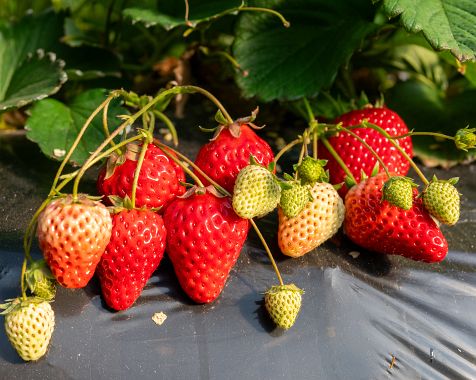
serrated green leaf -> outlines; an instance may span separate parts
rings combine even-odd
[[[474,60],[476,51],[476,2],[469,0],[462,1],[458,0],[383,0],[383,8],[387,15],[391,18],[399,16],[402,24],[408,31],[415,33],[422,32],[425,37],[436,50],[448,50],[461,61]]]
[[[67,78],[62,68],[64,64],[52,54],[44,53],[56,49],[61,34],[62,16],[49,12],[36,16],[28,15],[19,22],[13,25],[6,23],[0,23],[0,112],[9,108],[23,106],[35,100],[43,98],[56,92]]]
[[[34,105],[31,111],[31,115],[26,124],[27,136],[31,140],[39,144],[42,151],[48,156],[57,160],[61,160],[72,145],[84,123],[89,116],[104,100],[107,95],[106,91],[101,89],[94,89],[85,92],[73,99],[71,103],[67,105],[54,99],[47,99],[40,101]],[[105,138],[102,123],[102,113],[94,119],[71,158],[71,163],[80,165],[89,157],[90,153],[96,149]],[[119,101],[113,100],[109,106],[108,123],[110,130],[119,125],[118,115],[128,113],[120,106]]]
[[[453,137],[457,130],[469,125],[476,126],[476,110],[474,106],[474,99],[476,99],[476,90],[472,89],[457,95],[445,97],[430,84],[414,80],[399,83],[386,94],[387,105],[398,113],[405,121],[409,129],[413,129],[417,132],[427,131],[432,132],[440,132]],[[460,162],[473,160],[476,156],[476,150],[465,152],[457,149],[453,141],[424,136],[413,136],[414,153],[428,166],[440,165],[446,167],[450,167]]]
[[[160,2],[160,9],[156,6],[142,7],[134,7],[126,8],[123,12],[124,15],[131,18],[133,22],[141,22],[147,27],[159,25],[168,30],[181,26],[187,25],[185,18],[185,1],[166,0]],[[209,21],[219,16],[224,12],[230,11],[234,11],[241,5],[241,1],[237,0],[189,0],[189,26],[195,27],[198,23]]]
[[[321,88],[328,86],[333,82],[339,68],[361,44],[362,39],[377,27],[372,22],[375,9],[369,0],[353,0],[333,2],[326,0],[282,0],[284,1],[264,2],[265,6],[275,4],[275,10],[279,11],[292,25],[288,28],[284,28],[280,20],[269,14],[247,12],[241,15],[238,22],[235,42],[233,48],[234,55],[244,72],[248,72],[247,76],[237,75],[237,80],[247,97],[256,96],[266,101],[277,99],[295,99],[305,96],[310,97],[316,95]]]

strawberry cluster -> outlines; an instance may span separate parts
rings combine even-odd
[[[22,296],[4,304],[7,336],[24,360],[36,360],[44,355],[54,329],[54,314],[49,304],[55,295],[55,282],[66,288],[83,288],[96,273],[99,279],[104,302],[113,310],[125,310],[133,305],[165,255],[169,257],[182,289],[195,303],[210,303],[219,297],[246,241],[249,229],[253,227],[261,240],[279,281],[265,292],[265,306],[274,323],[285,330],[292,327],[300,311],[303,291],[295,285],[284,283],[271,252],[254,219],[263,217],[278,208],[278,246],[284,255],[298,257],[310,252],[331,238],[343,225],[345,234],[356,244],[371,251],[401,255],[414,260],[435,262],[444,260],[448,247],[438,223],[455,224],[459,217],[459,194],[454,186],[458,179],[428,181],[412,160],[411,133],[399,116],[386,108],[368,108],[343,115],[332,124],[319,124],[312,115],[307,130],[275,156],[268,144],[254,132],[256,111],[249,117],[233,121],[215,97],[209,96],[220,109],[216,116],[219,125],[212,140],[200,148],[195,162],[153,137],[155,115],[172,96],[181,93],[199,92],[208,96],[206,91],[192,86],[182,86],[163,91],[153,99],[116,91],[94,112],[103,111],[107,117],[107,105],[114,97],[121,96],[138,109],[111,133],[78,171],[64,175],[62,171],[89,124],[84,126],[60,167],[48,196],[32,219],[25,235],[25,259],[22,274]],[[98,197],[78,193],[79,182],[85,171],[100,160],[106,160],[97,179]],[[276,169],[279,158],[299,143],[301,148],[298,162],[293,167],[294,173],[277,176]],[[461,149],[473,148],[476,141],[473,130],[463,129],[453,139]],[[29,253],[35,231],[45,260],[33,261]],[[413,181],[405,176],[411,165],[426,185],[420,195]],[[140,118],[143,124],[133,136],[127,136],[127,129]],[[72,194],[61,193],[62,189],[74,178]],[[195,181],[195,185],[186,184],[186,175]],[[308,155],[308,146],[312,142],[312,155]],[[123,134],[120,143],[114,138]]]

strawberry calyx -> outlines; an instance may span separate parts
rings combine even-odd
[[[476,128],[470,128],[467,126],[466,128],[460,129],[456,132],[454,139],[456,147],[461,150],[468,151],[468,149],[471,149],[476,147]]]
[[[25,276],[25,280],[28,287],[32,294],[38,297],[49,301],[53,299],[56,293],[55,278],[51,271],[47,265],[44,259],[40,259],[32,262],[29,267],[26,271]]]
[[[178,198],[185,199],[190,197],[196,194],[197,195],[203,195],[207,193],[214,195],[215,197],[222,198],[228,196],[224,194],[217,190],[215,186],[211,185],[207,186],[200,186],[194,185],[188,189],[183,195],[179,196],[178,197]]]
[[[123,198],[116,195],[109,195],[107,197],[112,205],[111,207],[107,207],[111,215],[116,214],[121,212],[125,210],[150,210],[154,212],[160,212],[164,206],[158,207],[135,207],[132,202],[131,198],[127,195]]]
[[[34,304],[39,304],[45,302],[51,302],[51,301],[43,299],[44,298],[31,296],[26,298],[20,297],[12,299],[7,299],[5,303],[0,305],[0,309],[4,309],[0,314],[1,315],[6,315],[14,312],[33,303]]]
[[[218,127],[209,129],[201,128],[201,131],[214,132],[214,134],[210,141],[215,141],[223,130],[228,129],[231,135],[235,138],[239,138],[241,134],[242,125],[246,125],[254,129],[261,129],[265,127],[264,125],[260,127],[256,126],[253,122],[256,118],[259,111],[259,107],[256,107],[256,109],[252,111],[250,116],[240,118],[236,119],[233,123],[230,123],[224,116],[220,109],[215,115],[215,119],[219,125]]]

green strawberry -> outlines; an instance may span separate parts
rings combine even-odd
[[[476,147],[476,133],[475,135],[476,128],[472,128],[470,129],[467,127],[457,131],[454,138],[455,144],[457,148],[466,151]]]
[[[5,314],[5,329],[7,337],[17,352],[25,361],[38,360],[45,354],[53,332],[55,323],[54,313],[49,302],[39,298],[34,297],[30,297],[25,299],[17,298],[0,307],[7,309],[1,314]]]
[[[301,185],[298,183],[288,183],[290,188],[283,188],[280,199],[279,204],[284,215],[289,218],[292,218],[299,214],[307,204],[309,202],[313,200],[310,190],[310,185]]]
[[[459,220],[460,214],[460,195],[454,185],[458,182],[459,178],[452,178],[448,180],[438,180],[435,175],[422,194],[423,203],[428,212],[441,223],[449,225],[454,225]]]
[[[412,207],[413,201],[413,188],[418,187],[411,178],[399,176],[393,176],[388,179],[384,184],[382,191],[382,200],[386,200],[392,205],[396,206],[404,210],[408,210]]]
[[[327,160],[317,160],[307,155],[302,161],[300,165],[295,165],[294,169],[298,172],[300,178],[303,184],[308,184],[312,185],[318,182],[328,182],[329,178],[328,175],[322,166],[326,166]]]
[[[288,285],[276,285],[271,287],[265,294],[265,306],[269,314],[276,325],[284,329],[288,329],[294,325],[301,306],[303,290],[300,289],[293,284]]]
[[[38,261],[34,261],[30,266],[26,272],[25,275],[26,282],[31,292],[36,296],[48,301],[53,299],[56,293],[56,289],[55,280],[53,275],[47,265],[44,259]]]
[[[234,211],[242,218],[249,219],[256,217],[261,217],[274,210],[279,202],[281,194],[281,188],[275,176],[265,167],[255,164],[250,164],[241,170],[238,175],[234,187],[233,198],[232,203]]]

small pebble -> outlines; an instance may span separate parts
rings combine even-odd
[[[162,325],[167,318],[167,316],[166,314],[162,312],[157,312],[159,313],[155,313],[152,317],[152,320],[158,325]]]
[[[351,251],[350,253],[349,251],[349,255],[353,258],[356,259],[358,256],[359,258],[360,252],[356,251]]]

